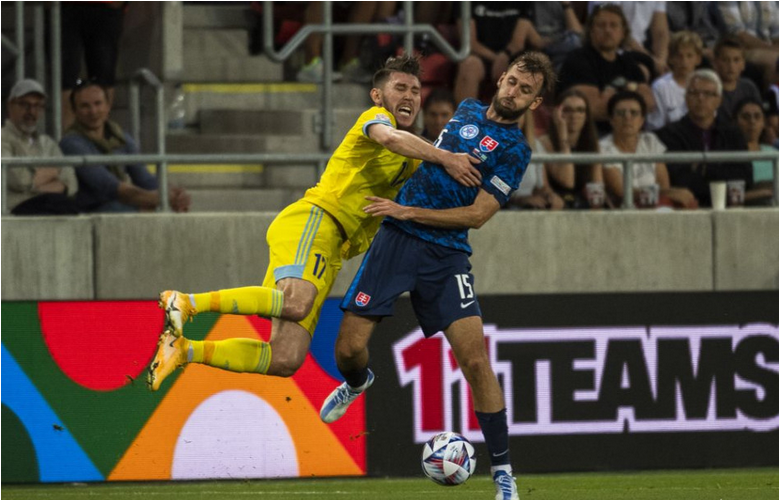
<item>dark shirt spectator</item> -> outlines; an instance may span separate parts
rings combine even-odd
[[[721,38],[714,47],[714,62],[715,70],[721,80],[723,88],[722,102],[718,112],[721,120],[725,122],[731,121],[736,106],[742,101],[748,98],[760,101],[761,97],[755,84],[749,79],[741,76],[746,66],[743,43],[735,36],[729,35]]]
[[[525,2],[527,12],[524,16],[530,19],[541,40],[540,50],[549,56],[555,69],[559,70],[569,53],[582,46],[583,27],[576,14],[570,2]]]
[[[159,205],[159,197],[156,178],[149,173],[145,166],[140,164],[120,165],[107,164],[96,166],[83,166],[75,170],[80,184],[77,200],[85,212],[129,212],[141,210],[152,210]],[[66,155],[105,155],[138,153],[135,141],[115,123],[108,120],[110,109],[105,88],[97,84],[88,83],[74,89],[70,99],[75,115],[75,122],[59,144]],[[169,194],[171,207],[176,211],[187,211],[190,203],[190,196],[182,188],[171,188]]]
[[[668,152],[741,151],[747,150],[747,145],[739,129],[731,123],[724,123],[716,118],[716,113],[720,105],[722,90],[720,79],[713,71],[704,69],[695,71],[689,81],[686,92],[686,103],[689,113],[677,122],[670,124],[656,132],[659,138],[666,146]],[[671,163],[667,166],[672,186],[686,188],[692,192],[702,207],[710,207],[710,197],[709,182],[719,180],[744,180],[747,187],[751,187],[753,182],[751,163],[744,162],[705,163],[698,162],[691,164]]]
[[[559,92],[573,87],[583,93],[589,101],[600,133],[608,133],[611,129],[608,124],[607,105],[610,98],[619,91],[626,90],[637,92],[644,98],[649,110],[654,110],[655,102],[650,87],[646,82],[644,74],[633,57],[621,52],[620,48],[629,33],[629,28],[622,10],[616,5],[609,4],[596,6],[590,15],[586,26],[587,40],[585,47],[572,52],[561,67]]]
[[[422,108],[423,116],[424,128],[421,135],[428,140],[434,143],[446,125],[453,116],[457,108],[457,104],[452,93],[448,89],[442,88],[435,88],[429,95]]]
[[[686,30],[694,32],[699,35],[703,43],[703,51],[702,56],[706,57],[708,60],[712,60],[712,48],[721,34],[716,22],[714,10],[710,7],[710,3],[706,2],[678,1],[666,1],[667,17],[671,33],[675,33]]]
[[[523,17],[525,11],[521,2],[471,2],[470,38],[471,54],[458,65],[457,75],[454,91],[457,102],[470,98],[481,98],[481,83],[493,84],[492,93],[495,89],[494,85],[513,59],[513,56],[529,46],[540,47],[541,41],[531,22]],[[459,17],[462,13],[455,5],[455,17]]]

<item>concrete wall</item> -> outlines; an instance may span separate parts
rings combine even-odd
[[[93,220],[88,217],[4,218],[2,220],[2,300],[75,300],[95,298],[94,279],[93,230]]]
[[[714,230],[715,289],[720,291],[739,290],[755,290],[760,289],[775,290],[779,289],[779,212],[770,210],[745,210],[740,212],[730,211],[715,213]]]
[[[662,214],[650,212],[567,212],[561,213],[501,212],[481,229],[470,234],[478,294],[778,290],[778,211],[768,209],[717,212],[695,211]],[[275,213],[247,213],[164,215],[109,215],[73,218],[2,218],[2,299],[132,299],[155,298],[160,290],[204,291],[261,283],[268,263],[265,233]],[[361,262],[358,257],[345,265],[331,294],[342,296]]]

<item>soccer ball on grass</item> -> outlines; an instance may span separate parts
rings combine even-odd
[[[425,443],[422,455],[422,468],[426,476],[438,484],[449,486],[462,484],[473,474],[476,464],[475,450],[472,444],[462,435],[452,432],[441,432]]]

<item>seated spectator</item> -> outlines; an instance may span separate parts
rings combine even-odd
[[[598,153],[599,149],[596,130],[592,118],[590,105],[585,96],[577,90],[568,90],[556,99],[552,119],[549,126],[548,134],[539,139],[544,152],[565,154],[578,153]],[[600,164],[547,163],[545,167],[546,175],[553,190],[563,198],[567,208],[583,208],[587,207],[583,191],[586,184],[590,182],[604,182]]]
[[[559,90],[562,91],[573,87],[583,93],[589,101],[599,132],[608,133],[610,129],[608,122],[607,105],[610,97],[622,90],[636,91],[643,96],[649,110],[656,108],[653,96],[644,74],[633,57],[621,51],[621,46],[629,34],[628,24],[621,8],[614,4],[597,5],[588,18],[586,29],[587,34],[586,45],[581,49],[573,51],[566,59],[561,69]]]
[[[665,153],[666,148],[654,134],[642,130],[646,113],[646,106],[642,97],[635,92],[625,91],[613,96],[608,103],[612,133],[599,141],[601,154],[617,154],[628,153],[644,155]],[[658,185],[659,201],[657,206],[671,206],[679,208],[693,208],[697,207],[693,194],[685,188],[671,188],[667,168],[663,162],[635,162],[632,166],[632,178],[634,198],[638,205],[640,190],[645,186]],[[607,194],[616,206],[620,205],[624,196],[624,167],[622,163],[604,164],[603,175]]]
[[[81,166],[76,171],[80,186],[76,198],[85,212],[131,212],[143,210],[153,210],[160,204],[157,181],[143,164],[120,165],[108,164],[96,166]],[[69,98],[76,120],[59,144],[66,155],[93,155],[136,154],[138,150],[134,140],[117,124],[109,120],[110,108],[105,88],[93,82],[83,82],[76,86]],[[183,188],[169,188],[169,204],[174,211],[183,212],[188,210],[191,198]]]
[[[747,151],[777,151],[774,147],[768,144],[768,138],[763,138],[766,134],[764,123],[764,114],[761,102],[752,98],[746,98],[737,104],[734,113],[734,118],[747,144]],[[763,187],[765,183],[770,189],[774,178],[774,163],[770,160],[757,160],[752,162],[753,170],[753,182],[756,187]]]
[[[517,190],[511,194],[506,209],[543,209],[560,210],[565,207],[565,202],[551,187],[546,170],[541,163],[536,162],[529,164]],[[533,153],[545,153],[546,151],[541,143],[535,136],[535,131],[533,111],[529,109],[521,118],[520,125]]]
[[[669,27],[666,9],[666,1],[655,1],[633,2],[624,1],[622,2],[612,2],[621,8],[629,25],[630,33],[622,47],[638,61],[646,75],[647,81],[651,81],[667,71],[669,35]],[[597,5],[606,2],[590,2],[591,9]]]
[[[396,2],[378,2],[361,1],[357,2],[332,2],[333,8],[334,23],[368,24],[379,21],[384,21],[394,14]],[[372,73],[362,66],[359,58],[361,35],[351,35],[345,37],[339,61],[340,73],[333,73],[333,78],[359,83],[369,83],[372,79]],[[297,80],[301,82],[311,82],[318,83],[323,81],[323,62],[322,58],[323,34],[311,34],[304,43],[306,63],[297,74]],[[304,12],[304,24],[323,24],[323,2],[309,2]]]
[[[696,33],[703,43],[702,56],[705,60],[712,62],[713,57],[712,48],[721,34],[716,22],[714,10],[708,2],[678,1],[666,1],[667,16],[670,32],[674,33],[687,30]]]
[[[125,10],[130,7],[130,2],[120,2],[103,1],[99,2],[61,2],[62,78],[62,126],[65,131],[72,123],[74,118],[68,102],[69,97],[80,76],[83,59],[85,62],[88,77],[106,87],[110,106],[113,102],[115,78],[121,36],[123,29]]]
[[[529,11],[527,16],[531,21],[534,29],[540,37],[540,50],[549,56],[555,69],[559,70],[568,54],[572,51],[582,46],[583,26],[576,15],[571,2],[526,2]]]
[[[688,31],[682,31],[674,34],[671,39],[669,50],[669,65],[672,71],[655,80],[652,85],[652,90],[656,103],[656,109],[647,116],[647,127],[652,130],[658,129],[683,117],[687,112],[685,100],[685,89],[687,81],[690,76],[701,63],[703,46],[701,40],[696,33]]]
[[[523,17],[524,12],[519,2],[471,2],[470,39],[471,54],[464,60],[459,63],[454,89],[455,98],[458,103],[467,98],[481,98],[481,87],[483,83],[491,84],[494,92],[496,82],[517,53],[528,47],[541,47],[541,41],[531,22]],[[459,10],[456,15],[462,15]]]
[[[779,11],[778,2],[772,1],[754,1],[726,2],[722,1],[712,3],[712,7],[715,11],[718,25],[722,33],[737,36],[745,49],[745,57],[748,62],[761,68],[762,77],[756,85],[763,89],[777,78],[776,62],[779,56]]]
[[[734,110],[739,102],[749,98],[760,101],[761,97],[758,89],[754,83],[741,75],[745,67],[745,62],[742,44],[737,37],[729,35],[721,38],[714,47],[715,57],[714,64],[715,70],[721,80],[723,88],[722,101],[718,113],[722,120],[728,122],[732,119]]]
[[[686,102],[689,113],[680,120],[656,131],[657,136],[666,146],[668,152],[747,151],[747,145],[740,131],[732,123],[725,123],[716,117],[722,94],[722,85],[719,77],[711,70],[701,69],[694,72],[689,81],[686,92]],[[671,185],[689,189],[694,195],[702,207],[710,207],[709,181],[745,180],[746,190],[745,201],[772,196],[770,191],[753,192],[753,167],[747,162],[723,162],[709,163],[697,162],[692,164],[668,163],[668,168]]]
[[[771,144],[777,148],[779,144],[779,83],[777,77],[771,86],[764,93],[762,97],[766,120],[766,130],[768,138]]]
[[[457,107],[454,97],[450,90],[443,88],[437,88],[431,92],[423,106],[423,117],[424,127],[421,136],[434,143],[438,138],[441,132],[449,121],[453,116]]]
[[[22,166],[8,168],[7,177],[7,207],[11,208],[12,214],[21,215],[78,214],[78,207],[73,197],[77,190],[77,181],[73,167]],[[45,108],[46,95],[42,86],[36,80],[26,79],[16,83],[11,90],[8,103],[9,116],[2,130],[2,157],[24,158],[28,157],[62,157],[62,153],[54,140],[38,130],[39,113]]]

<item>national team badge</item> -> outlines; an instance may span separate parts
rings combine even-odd
[[[465,139],[473,139],[478,135],[479,131],[478,127],[474,125],[470,124],[462,127],[459,132],[460,136]]]
[[[388,124],[391,124],[391,120],[386,114],[380,113],[378,115],[377,113],[375,119]]]
[[[480,142],[480,149],[484,152],[490,152],[494,150],[499,144],[496,140],[486,135]]]
[[[359,292],[356,297],[355,302],[358,306],[362,307],[366,306],[369,302],[371,298],[371,296],[366,294],[362,292]]]

